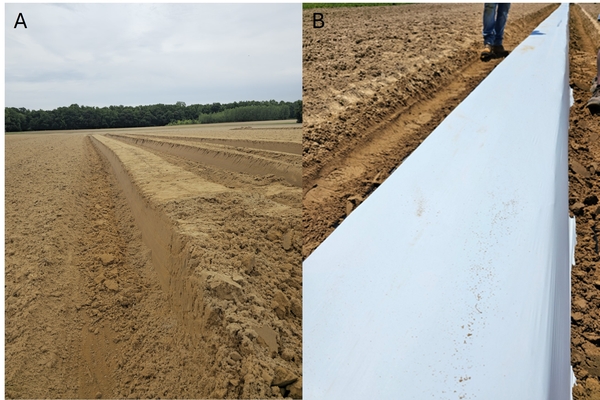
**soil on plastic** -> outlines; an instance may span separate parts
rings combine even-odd
[[[496,59],[485,63],[478,60],[482,46],[482,4],[415,4],[411,5],[357,8],[315,9],[303,11],[303,109],[304,113],[303,160],[303,210],[304,244],[303,253],[304,259],[368,196],[485,77],[502,60]],[[504,46],[510,51],[529,35],[558,5],[512,3],[505,32]],[[315,30],[312,19],[314,11],[322,13],[325,26]]]
[[[600,5],[592,4],[571,5],[570,36],[570,85],[573,90],[574,104],[571,108],[569,139],[569,200],[571,213],[576,220],[577,244],[575,254],[576,263],[572,269],[571,359],[577,383],[573,390],[573,398],[577,400],[600,399],[600,216],[600,115],[592,115],[585,106],[591,95],[590,88],[596,72],[596,57],[600,44],[600,22],[595,20],[600,12]]]
[[[169,230],[164,232],[143,231],[138,225],[127,198],[122,181],[127,174],[116,175],[95,137],[108,131],[74,131],[68,132],[6,135],[5,322],[5,380],[6,398],[266,398],[301,397],[302,384],[301,279],[301,189],[272,173],[246,174],[133,145],[140,159],[121,160],[126,171],[146,167],[138,161],[153,159],[155,167],[170,171],[185,171],[190,177],[220,190],[212,196],[177,193],[178,183],[165,177],[145,183],[140,209],[153,211]],[[159,129],[109,131],[118,135],[174,135],[234,140],[249,139],[260,142],[301,143],[300,126],[266,126],[246,124],[217,129],[182,127]],[[144,243],[154,235],[163,236],[178,248],[181,271],[172,271],[166,284],[153,260],[153,252],[175,253],[176,248],[151,249]],[[300,167],[300,157],[263,149],[259,159],[273,158]],[[234,146],[218,143],[220,153],[244,153],[246,148],[239,141]],[[173,286],[188,296],[164,289]],[[178,275],[186,278],[184,282],[173,282]]]

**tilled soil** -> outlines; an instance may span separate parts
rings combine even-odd
[[[365,199],[484,78],[501,60],[484,63],[478,60],[482,45],[482,4],[418,4],[399,6],[305,10],[303,18],[303,83],[304,93],[303,214],[304,240],[303,257],[307,257],[357,205]],[[555,9],[556,5],[532,4],[512,4],[503,42],[509,51],[527,37],[532,30]],[[312,12],[321,12],[326,25],[320,29],[313,29]]]
[[[6,136],[6,393],[8,398],[117,398],[276,398],[301,396],[301,281],[300,188],[271,173],[247,174],[132,145],[107,136],[91,136],[90,132]],[[120,159],[111,157],[104,144],[126,148]],[[298,160],[282,154],[284,162],[300,165]],[[242,146],[234,148],[236,154],[246,152]],[[221,143],[220,152],[233,151]],[[292,129],[296,134],[299,143],[300,129]],[[228,138],[223,132],[215,136]]]
[[[424,139],[441,121],[501,60],[483,63],[478,60],[481,24],[481,5],[423,5],[329,10],[309,10],[304,12],[304,93],[305,129],[303,163],[304,193],[303,197],[305,238],[303,257],[307,257],[357,205],[361,203]],[[570,37],[570,81],[575,102],[571,110],[569,148],[570,208],[576,218],[577,242],[572,277],[572,363],[577,380],[573,393],[575,399],[600,399],[600,280],[600,201],[600,115],[591,115],[585,105],[591,94],[589,89],[596,71],[596,56],[600,43],[600,24],[596,21],[600,8],[598,4],[581,4],[582,12],[578,6],[571,6]],[[505,47],[512,49],[553,10],[554,6],[512,4],[509,15]],[[328,29],[313,29],[311,12],[322,12]]]
[[[600,6],[590,4],[582,5],[584,13],[578,5],[571,5],[570,36],[570,84],[575,102],[571,109],[569,139],[570,144],[569,157],[570,209],[576,219],[577,242],[575,256],[576,263],[572,270],[572,326],[571,337],[572,365],[578,382],[573,391],[574,399],[600,399],[600,253],[599,249],[600,229],[600,204],[598,200],[600,196],[600,115],[592,115],[585,106],[591,95],[589,88],[596,73],[596,56],[600,43],[600,24],[595,20],[600,12]]]

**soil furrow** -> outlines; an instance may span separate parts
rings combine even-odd
[[[222,147],[217,148],[198,145],[187,144],[180,141],[168,140],[158,140],[147,138],[140,138],[133,136],[110,135],[123,141],[147,148],[151,148],[169,154],[189,159],[193,161],[214,166],[223,169],[235,172],[240,172],[252,174],[268,175],[271,174],[283,178],[290,183],[299,187],[302,185],[302,175],[300,165],[291,164],[287,162],[270,159],[261,156]]]
[[[229,140],[225,139],[212,141],[198,140],[200,138],[168,137],[149,136],[141,137],[141,135],[114,135],[114,137],[128,137],[134,139],[148,139],[160,142],[176,143],[195,147],[211,149],[223,151],[228,151],[245,153],[272,160],[287,163],[300,165],[301,159],[299,155],[295,155],[285,152],[270,150],[258,149],[250,147],[240,147],[239,144],[244,142],[237,140]]]
[[[267,366],[266,376],[279,369],[289,374],[300,374],[295,363],[289,363],[287,354],[300,354],[300,299],[301,282],[289,268],[299,264],[299,239],[289,224],[298,218],[290,208],[270,201],[244,197],[242,193],[206,181],[165,161],[153,154],[114,139],[98,136],[94,140],[102,154],[109,160],[132,209],[144,241],[152,252],[152,262],[174,310],[191,340],[205,354],[210,354],[209,359],[226,359],[230,353],[235,361],[243,360],[243,367],[257,372]],[[231,396],[271,395],[271,382],[261,380],[253,383],[238,381],[238,385],[225,385],[217,387],[215,393],[227,393]],[[227,204],[235,205],[231,215],[238,225],[223,232],[225,217],[215,212],[216,208],[222,208]],[[274,312],[264,308],[271,292],[279,305]],[[267,346],[269,351],[251,344],[254,330]],[[280,275],[285,281],[285,294],[279,289],[278,280],[265,278],[271,274]],[[219,251],[217,242],[224,233],[229,243]],[[276,213],[283,217],[277,222],[279,226],[273,226],[273,217]],[[288,320],[290,325],[278,327],[280,319]],[[265,239],[260,238],[262,229],[269,229]],[[173,176],[177,177],[177,187],[173,187]],[[211,348],[218,348],[218,354],[212,353]],[[232,324],[239,328],[233,331],[229,328]],[[244,249],[236,255],[235,248]],[[281,351],[285,360],[277,356]],[[253,231],[246,230],[251,224]]]
[[[253,175],[245,173],[234,173],[209,165],[192,161],[188,159],[168,154],[152,148],[143,148],[146,150],[185,170],[198,175],[209,181],[220,184],[231,189],[239,189],[257,196],[263,196],[271,200],[288,206],[297,209],[301,209],[301,189],[288,183],[284,179],[276,177],[273,175]]]
[[[158,139],[181,140],[195,142],[208,143],[248,149],[266,150],[268,151],[302,155],[302,143],[279,142],[275,141],[257,140],[225,139],[194,137],[150,135],[145,136],[141,135],[135,135],[139,137]]]

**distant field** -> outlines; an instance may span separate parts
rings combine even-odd
[[[362,7],[383,6],[387,6],[400,5],[411,4],[409,3],[303,3],[303,10],[318,8],[329,8],[352,7]]]
[[[243,130],[249,128],[256,130],[253,134],[257,133],[259,129],[264,129],[268,130],[280,128],[289,129],[302,129],[302,124],[297,123],[295,119],[290,120],[268,121],[246,122],[207,124],[182,125],[154,127],[128,128],[102,129],[76,130],[29,131],[23,132],[9,132],[5,134],[10,135],[35,134],[47,133],[45,134],[63,134],[67,133],[90,134],[96,134],[113,133],[118,131],[131,133],[136,132],[152,133],[156,131],[167,132],[190,132],[193,134],[197,132],[217,132]],[[288,136],[291,140],[301,141],[301,134],[298,138],[292,134]]]

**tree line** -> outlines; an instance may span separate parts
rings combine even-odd
[[[301,103],[298,107],[292,108],[286,105],[264,105],[246,106],[227,109],[223,111],[214,113],[201,113],[197,119],[187,120],[180,120],[172,123],[169,125],[194,124],[219,123],[228,122],[266,121],[269,120],[280,120],[296,118],[297,122],[302,122],[301,109]]]
[[[97,107],[81,106],[74,104],[68,107],[62,107],[52,110],[29,110],[25,108],[5,107],[5,132],[12,132],[51,130],[63,130],[140,127],[160,126],[191,123],[236,122],[288,119],[295,118],[298,122],[302,122],[302,101],[289,102],[270,100],[268,101],[246,101],[223,104],[219,103],[186,105],[183,101],[173,105],[159,104],[144,106],[119,106]]]

